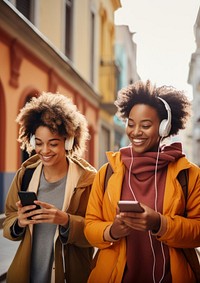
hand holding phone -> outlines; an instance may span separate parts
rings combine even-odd
[[[140,213],[144,212],[144,209],[143,208],[138,201],[126,200],[121,200],[118,202],[118,206],[120,210],[120,212],[136,212]]]
[[[35,193],[34,192],[24,191],[19,191],[18,194],[21,201],[22,206],[35,205],[37,206],[33,209],[26,211],[26,213],[27,213],[33,210],[39,209],[41,208],[40,206],[35,204],[34,201],[35,200],[37,200],[37,197]],[[31,220],[31,217],[26,218],[30,220]]]

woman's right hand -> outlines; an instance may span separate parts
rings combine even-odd
[[[132,230],[132,228],[131,228],[124,223],[120,218],[116,217],[115,217],[114,221],[110,228],[110,234],[111,238],[116,239],[118,239],[129,235]]]
[[[36,206],[37,205],[33,205],[25,206],[24,207],[21,205],[21,201],[18,201],[16,204],[16,205],[18,209],[18,226],[22,228],[26,227],[29,224],[34,224],[35,222],[35,220],[28,219],[26,218],[30,216],[29,213],[25,213],[28,211],[30,211],[30,210],[35,208]]]

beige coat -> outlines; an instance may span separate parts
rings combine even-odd
[[[58,228],[57,229],[54,240],[54,249],[55,258],[52,273],[52,282],[60,283],[64,282],[64,278],[62,254],[62,249],[64,249],[64,253],[67,282],[71,283],[86,282],[91,269],[90,265],[93,253],[93,249],[85,238],[83,230],[84,228],[84,218],[91,187],[96,171],[96,170],[83,159],[68,158],[69,164],[68,176],[66,184],[64,201],[62,210],[68,212],[70,216],[70,226],[67,244],[63,245],[60,240]],[[20,189],[22,178],[26,167],[29,168],[36,168],[29,184],[28,191],[37,191],[42,167],[42,164],[37,155],[35,155],[23,163],[21,167],[17,172],[10,187],[7,197],[5,215],[6,213],[6,219],[3,225],[3,236],[14,241],[21,241],[19,247],[7,274],[7,283],[16,283],[16,278],[21,283],[29,283],[30,271],[31,244],[33,224],[28,226],[24,235],[20,238],[14,238],[11,236],[10,229],[17,217],[17,212],[16,203],[18,200],[18,192]]]

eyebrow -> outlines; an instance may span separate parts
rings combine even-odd
[[[152,120],[150,119],[145,119],[143,120],[139,121],[141,122],[152,122]],[[129,117],[128,120],[129,121],[130,120],[134,122],[134,119],[133,119]]]
[[[60,141],[62,140],[58,138],[54,138],[49,140],[47,141],[49,142],[56,141]],[[36,137],[35,139],[39,141],[43,141],[41,139]]]

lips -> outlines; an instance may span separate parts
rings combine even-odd
[[[52,159],[54,157],[52,156],[43,156],[41,155],[42,160],[46,162]]]
[[[136,145],[137,146],[143,145],[145,143],[146,139],[132,139],[132,144]]]

